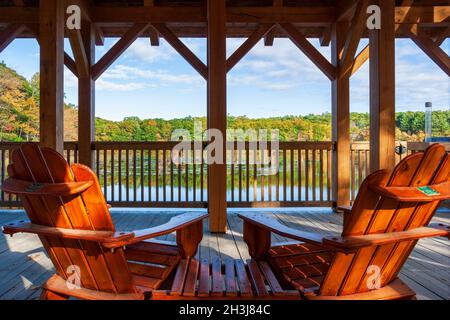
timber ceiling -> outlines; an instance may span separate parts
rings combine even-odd
[[[339,19],[343,21],[351,21],[352,15],[351,9],[345,16],[339,16],[344,8],[354,1],[346,0],[227,0],[227,37],[247,37],[259,27],[260,23],[268,23],[287,22],[291,23],[308,38],[327,38],[332,24]],[[180,37],[205,37],[207,32],[205,9],[206,0],[156,0],[152,1],[142,0],[93,0],[88,2],[91,8],[91,19],[105,37],[120,37],[135,23],[141,22],[166,23],[167,27],[175,34]],[[448,0],[396,0],[398,14],[395,16],[405,24],[412,24],[416,22],[408,20],[411,15],[417,18],[417,12],[419,16],[419,25],[418,32],[429,37],[444,33],[448,37],[450,33],[450,5]],[[4,28],[11,23],[23,23],[29,27],[19,37],[35,37],[38,29],[39,13],[39,0],[0,0],[0,29]],[[272,37],[285,37],[285,34],[276,26],[271,32]],[[402,28],[399,28],[397,37],[403,37]],[[143,36],[148,36],[153,32],[149,29]],[[408,11],[408,7],[414,7],[414,12]],[[74,3],[81,0],[73,0]]]

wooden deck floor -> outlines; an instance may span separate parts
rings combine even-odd
[[[4,235],[0,236],[0,299],[38,299],[40,292],[39,286],[54,272],[53,267],[36,236],[21,234],[11,238]],[[400,276],[417,294],[418,299],[450,299],[450,258],[449,241],[442,238],[434,238],[421,240],[405,265]],[[228,223],[229,231],[223,235],[206,233],[203,240],[198,254],[200,258],[208,258],[219,257],[223,260],[227,258],[240,258],[245,260],[249,258],[246,246],[242,238],[242,224],[237,215],[238,211],[232,210],[228,216]],[[291,210],[275,211],[266,210],[268,215],[272,215],[289,226],[307,231],[319,232],[330,235],[339,233],[341,229],[342,217],[326,209],[306,209],[298,211]],[[164,223],[176,214],[182,212],[142,211],[114,211],[112,215],[118,230],[134,230]],[[12,221],[26,218],[24,213],[17,212],[0,212],[0,226]],[[450,224],[449,211],[437,213],[434,221]],[[287,241],[283,237],[274,236],[274,242]],[[161,239],[174,240],[174,235],[169,235]]]

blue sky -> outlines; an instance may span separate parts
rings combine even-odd
[[[160,47],[151,47],[148,39],[139,39],[96,81],[96,116],[113,120],[120,120],[128,116],[138,116],[142,118],[151,118],[158,117],[168,119],[189,116],[206,116],[206,83],[162,38]],[[228,75],[228,113],[232,115],[246,115],[250,117],[262,117],[331,112],[331,92],[329,80],[287,39],[276,39],[273,47],[265,47],[261,41]],[[440,69],[410,40],[397,40],[396,49],[397,68],[396,72],[397,92],[396,111],[422,111],[426,101],[432,101],[435,109],[450,110],[450,81],[446,74]],[[39,48],[35,40],[16,40],[0,54],[0,59],[29,79],[39,69]],[[351,79],[351,111],[369,112],[369,65],[367,62]],[[67,102],[77,104],[77,80],[66,68],[65,73],[65,90]],[[206,43],[204,39],[184,39],[183,42],[206,63]],[[118,39],[107,39],[104,47],[97,47],[96,55],[98,60]],[[229,56],[244,40],[242,39],[229,39],[227,43]],[[317,40],[310,40],[328,59],[330,56],[330,47],[320,47]],[[441,46],[446,52],[450,54],[450,39]],[[71,55],[70,46],[66,42],[66,51]],[[363,40],[360,47],[366,45],[368,40]]]

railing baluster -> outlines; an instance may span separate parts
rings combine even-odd
[[[166,165],[167,161],[166,156],[167,151],[165,148],[163,151],[162,167],[163,173],[162,179],[163,193],[163,201],[166,202],[167,200],[166,180]]]
[[[276,177],[276,191],[275,189],[276,195],[276,201],[279,201],[280,199],[280,165],[279,161],[280,157],[280,150],[277,150],[277,163]]]
[[[155,151],[155,174],[156,196],[156,202],[159,202],[159,151],[161,151],[157,148]]]
[[[170,197],[170,201],[174,202],[174,167],[175,165],[171,158],[170,165]],[[177,154],[178,158],[180,157],[180,154]]]
[[[256,142],[255,145],[255,147],[253,153],[253,190],[254,198],[253,196],[254,202],[256,202],[258,201],[257,188],[258,181],[257,172],[257,150],[258,146]]]
[[[148,194],[149,202],[153,201],[152,200],[152,174],[152,150],[150,149],[147,150],[148,154]]]
[[[125,151],[126,161],[126,201],[128,202],[130,201],[129,186],[130,188],[129,179],[129,175],[130,177],[129,170],[129,150],[128,147]]]
[[[286,154],[286,150],[287,149],[283,148],[283,201],[287,201],[287,176],[286,178],[287,170],[287,163]]]
[[[362,151],[358,150],[357,156],[358,166],[358,191],[360,186],[362,182],[362,168],[361,155]]]
[[[184,167],[185,171],[185,202],[188,202],[189,200],[189,160],[188,158],[189,154],[187,150],[186,149],[186,154],[184,155],[185,163]]]
[[[326,153],[327,153],[327,201],[331,201],[331,174],[332,176],[331,167],[331,158],[332,150],[330,149],[328,149]]]
[[[111,150],[111,197],[110,201],[113,202],[115,201],[115,151],[113,147]]]
[[[192,146],[192,163],[193,181],[193,202],[196,202],[197,200],[197,189],[196,191],[197,185],[197,172],[196,159],[197,151],[195,148],[195,143],[193,143]]]
[[[104,195],[106,199],[106,201],[110,201],[109,200],[107,197],[107,191],[108,175],[107,158],[107,149],[104,149],[103,152],[103,172],[104,178],[103,176],[104,185],[103,187],[104,191]]]
[[[100,151],[97,147],[96,152],[96,173],[98,178],[100,179]]]
[[[259,151],[260,153],[260,160],[261,158],[260,165],[260,186],[261,198],[261,202],[265,202],[265,175],[264,171],[265,167],[264,160],[265,150],[262,149],[260,145]]]
[[[289,171],[290,177],[290,198],[291,201],[294,201],[294,150],[292,149],[290,149],[290,167]]]
[[[313,201],[316,201],[316,149],[312,149],[312,197]]]
[[[231,172],[230,176],[231,182],[230,180],[231,186],[231,200],[233,203],[235,199],[234,194],[234,157],[234,151],[235,147],[234,144],[234,140],[232,143],[232,149],[230,150],[231,158]]]
[[[306,148],[305,151],[305,201],[308,202],[309,200],[309,149]]]
[[[269,143],[268,148],[268,155],[269,159],[268,164],[269,162],[267,185],[268,183],[268,199],[270,203],[272,200],[272,171],[271,169],[273,165],[272,163],[273,161],[272,154],[271,143]]]
[[[323,149],[320,149],[320,160],[319,179],[320,197],[320,201],[322,202],[324,198],[323,180],[323,174],[324,170],[323,163]]]
[[[200,173],[200,187],[201,191],[200,198],[202,199],[200,199],[203,204],[204,200],[204,150],[203,145],[202,143],[201,156]]]
[[[248,203],[250,200],[250,153],[249,151],[250,147],[250,143],[248,142],[246,142],[246,165],[246,199]]]
[[[180,161],[177,166],[177,174],[178,174],[177,178],[178,182],[178,199],[177,197],[178,202],[180,202],[182,201],[181,196],[182,178],[181,179],[182,171],[182,167]],[[180,157],[182,156],[180,151]]]
[[[0,149],[1,163],[1,181],[2,185],[5,179],[5,173],[6,169],[5,160],[6,160],[5,153],[6,153],[4,149]],[[0,198],[3,203],[5,200],[5,193],[2,191],[0,191]]]
[[[122,162],[122,152],[123,152],[122,148],[119,148],[118,151],[118,188],[119,198],[119,202],[122,202],[122,167],[123,163]]]
[[[297,173],[298,183],[298,200],[299,202],[302,201],[302,196],[301,198],[302,192],[302,173],[301,166],[302,168],[302,163],[301,159],[302,159],[301,153],[302,155],[302,151],[301,149],[297,149],[297,167],[298,175]]]
[[[141,203],[145,202],[144,201],[145,184],[144,183],[145,179],[144,174],[144,151],[142,148],[140,151],[140,172],[140,177],[141,195]]]
[[[136,202],[137,200],[137,152],[136,148],[133,148],[133,201]]]
[[[350,153],[350,163],[351,171],[350,169],[351,181],[351,200],[353,201],[355,198],[355,183],[356,185],[355,176],[355,160],[354,162],[355,155],[353,150],[351,150]]]

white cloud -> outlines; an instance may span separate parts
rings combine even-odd
[[[97,88],[101,90],[111,90],[132,91],[147,88],[154,88],[179,84],[199,87],[205,85],[205,80],[195,73],[189,74],[175,74],[165,70],[148,70],[121,64],[114,66],[107,70],[97,82]]]
[[[272,47],[265,47],[262,40],[236,65],[231,77],[230,76],[231,84],[246,85],[271,90],[286,90],[315,81],[328,81],[324,74],[288,39],[276,39]],[[227,41],[228,47],[228,55],[231,55],[234,50],[236,50],[243,41],[242,39],[233,39]],[[330,52],[329,48],[319,47],[317,42],[312,43],[325,57],[329,58]]]
[[[151,46],[149,40],[144,38],[140,38],[135,41],[126,51],[123,58],[128,59],[133,59],[138,60],[141,62],[152,63],[163,60],[166,61],[172,60],[177,54],[175,50],[168,44],[163,40],[161,40],[160,46]]]

